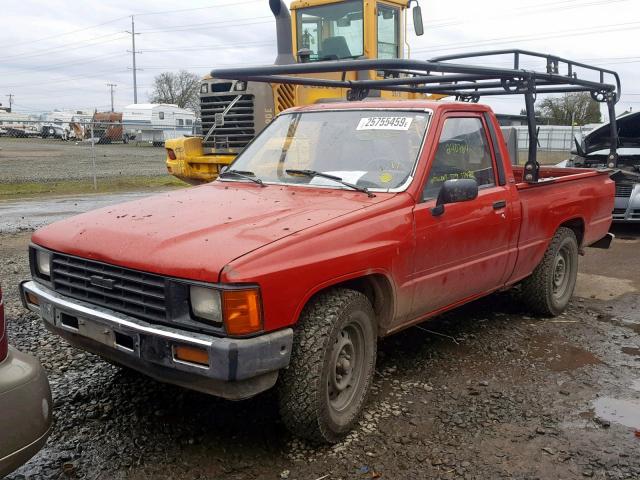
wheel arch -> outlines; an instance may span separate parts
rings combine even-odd
[[[346,288],[358,291],[364,294],[372,304],[376,317],[377,329],[379,334],[384,334],[391,322],[395,312],[395,289],[392,281],[386,273],[380,272],[361,272],[344,277],[340,277],[320,285],[309,292],[298,308],[296,314],[296,324],[298,323],[304,307],[321,293],[333,288]]]
[[[560,224],[556,230],[556,232],[559,228],[564,227],[568,228],[572,230],[576,236],[578,247],[582,247],[584,237],[585,229],[585,220],[581,217],[577,217],[567,220]]]

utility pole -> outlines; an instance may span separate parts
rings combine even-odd
[[[9,112],[11,112],[12,108],[12,102],[14,95],[12,94],[8,94],[6,95],[9,99]]]
[[[138,103],[137,102],[137,77],[136,56],[136,52],[137,54],[135,43],[135,36],[137,35],[135,32],[134,16],[132,14],[131,19],[131,31],[126,33],[130,33],[132,37],[132,50],[129,52],[132,53],[132,60],[133,82],[134,100],[134,104]]]
[[[114,87],[117,87],[117,84],[114,84],[108,83],[107,86],[110,87],[111,106],[111,112],[114,112]]]

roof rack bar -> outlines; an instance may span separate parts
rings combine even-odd
[[[427,61],[411,59],[366,59],[312,62],[288,65],[276,65],[238,68],[216,69],[211,72],[214,78],[347,89],[347,100],[361,100],[367,97],[372,90],[448,95],[466,101],[476,101],[483,96],[524,95],[530,141],[527,161],[525,165],[524,180],[532,183],[539,180],[539,165],[537,161],[537,131],[535,117],[535,100],[537,94],[588,92],[594,100],[607,104],[611,121],[611,146],[609,166],[616,166],[618,141],[615,117],[615,105],[621,94],[620,78],[616,72],[551,55],[515,49],[517,50],[499,50],[440,56]],[[501,68],[460,63],[448,63],[452,60],[468,60],[501,55],[512,55],[512,68]],[[543,69],[522,69],[523,63],[532,60],[544,60]],[[321,73],[336,73],[336,78],[319,78],[311,75]],[[597,74],[587,78],[578,78],[578,69],[584,73]],[[347,72],[356,72],[355,79],[351,80],[347,77]],[[370,71],[378,72],[376,76],[370,78]]]
[[[524,166],[523,180],[529,183],[536,183],[539,179],[539,164],[537,161],[537,145],[538,141],[537,136],[537,131],[535,115],[535,100],[533,90],[531,87],[525,95],[525,105],[527,120],[529,140],[527,161]]]
[[[619,76],[615,71],[606,68],[598,67],[552,55],[520,49],[503,49],[499,50],[494,50],[466,53],[445,55],[433,57],[428,61],[437,62],[444,62],[452,60],[474,59],[480,57],[507,55],[513,55],[513,69],[518,71],[521,67],[522,56],[545,59],[548,61],[553,60],[558,67],[562,64],[567,67],[566,76],[570,78],[575,78],[576,73],[575,68],[576,67],[599,73],[599,83],[605,83],[604,75],[607,74],[614,77],[616,90],[618,93],[618,100],[621,94],[621,84]],[[558,70],[557,75],[561,75]]]

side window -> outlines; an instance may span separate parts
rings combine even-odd
[[[182,119],[177,119],[177,125],[180,126],[184,126],[184,120]]]
[[[191,126],[193,125],[193,121],[190,119],[186,119],[186,124],[187,126]]]
[[[423,192],[423,199],[436,198],[442,184],[448,179],[472,178],[477,181],[479,188],[486,188],[495,185],[495,177],[492,160],[487,137],[482,121],[478,118],[450,118],[445,121],[435,156],[432,163],[428,179]]]
[[[165,116],[164,117],[164,112],[159,112],[159,118],[160,120],[164,120]]]
[[[399,10],[395,8],[378,3],[377,10],[377,36],[378,58],[385,59],[400,58],[399,48],[400,48]]]

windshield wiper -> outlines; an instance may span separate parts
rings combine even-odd
[[[362,187],[345,181],[340,177],[312,170],[285,169],[287,174],[300,175],[311,177],[319,177],[329,179],[337,182],[343,185],[358,191],[365,193],[370,197],[375,197],[375,195],[369,191],[366,187]]]
[[[221,177],[229,175],[233,175],[241,178],[246,179],[258,184],[263,187],[266,186],[261,179],[257,178],[254,173],[250,171],[231,170],[227,170],[219,174],[219,177]]]

